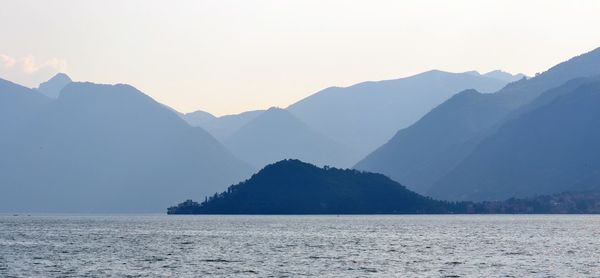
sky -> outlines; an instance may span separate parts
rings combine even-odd
[[[319,0],[285,1],[232,1],[226,0],[204,1],[103,0],[65,1],[0,0],[0,77],[34,88],[57,72],[65,72],[77,81],[130,84],[157,100],[182,112],[204,110],[219,116],[275,106],[284,107],[329,86],[348,86],[362,81],[394,79],[433,69],[460,72],[475,70],[485,72],[497,69],[533,75],[571,57],[600,47],[600,37],[596,29],[600,26],[600,1],[510,1],[461,0],[447,1],[340,1]]]

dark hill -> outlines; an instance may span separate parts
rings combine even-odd
[[[452,206],[445,202],[433,200],[410,191],[403,186],[380,174],[368,173],[348,169],[344,170],[335,168],[321,168],[296,160],[284,160],[267,166],[248,180],[229,187],[227,191],[215,195],[200,205],[196,205],[192,202],[186,202],[177,207],[170,208],[168,213],[177,214],[344,214],[407,213],[445,213],[452,212]]]

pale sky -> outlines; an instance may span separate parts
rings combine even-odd
[[[277,106],[284,107],[323,88],[331,86],[346,86],[366,80],[394,79],[433,69],[461,72],[471,70],[483,72],[498,69],[532,75],[571,57],[600,47],[600,1],[522,1],[426,1],[422,0],[408,1],[250,1],[147,1],[100,0],[72,1],[57,0],[49,1],[0,0],[0,77],[34,87],[58,71],[64,71],[77,81],[131,84],[157,100],[182,112],[189,112],[200,109],[219,115]]]

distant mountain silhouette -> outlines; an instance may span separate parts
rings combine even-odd
[[[223,140],[224,144],[239,158],[250,163],[256,167],[261,168],[268,164],[289,158],[299,159],[319,165],[351,166],[358,157],[347,148],[311,128],[287,111],[279,108],[272,108],[262,113],[232,134]]]
[[[183,117],[190,125],[203,128],[216,138],[221,141],[228,137],[240,128],[264,112],[264,110],[255,110],[233,115],[227,115],[219,117],[214,116],[208,112],[200,111],[185,114]]]
[[[456,200],[501,200],[511,197],[522,197],[571,191],[600,190],[600,114],[600,78],[576,79],[554,90],[548,91],[530,104],[531,108],[526,109],[520,117],[507,122],[494,134],[486,138],[471,154],[446,176],[436,183],[430,191],[430,195]]]
[[[383,213],[438,213],[445,212],[453,206],[447,203],[426,198],[408,190],[403,186],[380,174],[366,173],[350,170],[344,170],[333,168],[321,168],[296,160],[285,160],[267,166],[248,180],[232,186],[222,193],[216,194],[201,205],[196,205],[191,201],[169,209],[169,213],[190,214],[350,214]]]
[[[70,77],[63,73],[58,73],[49,80],[39,85],[38,91],[42,92],[45,95],[51,98],[57,98],[61,90],[67,85],[72,82]]]
[[[518,81],[526,77],[523,73],[513,74],[499,70],[495,70],[484,74],[482,75],[488,77],[506,81],[507,82],[513,82]]]
[[[600,74],[600,48],[583,55],[578,56],[560,64],[537,76],[511,83],[495,94],[482,94],[471,90],[463,92],[446,101],[434,109],[413,125],[400,131],[388,142],[369,155],[355,166],[358,169],[383,173],[407,185],[410,189],[420,193],[428,192],[430,187],[451,171],[476,148],[481,141],[494,132],[506,121],[514,118],[519,109],[547,91],[575,78],[592,76]],[[446,196],[435,195],[442,198]]]
[[[207,123],[213,121],[218,118],[209,113],[204,111],[199,110],[194,112],[184,114],[183,117],[190,125],[194,126],[201,127]]]
[[[435,70],[409,77],[392,80],[360,83],[346,88],[333,87],[322,90],[286,108],[307,124],[331,138],[355,150],[361,157],[366,155],[389,140],[399,129],[404,128],[412,124],[432,109],[455,94],[466,89],[476,89],[483,92],[493,92],[503,87],[507,82],[493,78],[465,73],[452,73]]]
[[[89,212],[116,211],[155,211],[159,208],[191,194],[206,194],[221,190],[227,185],[246,177],[252,170],[250,166],[238,160],[210,135],[200,128],[191,127],[170,110],[129,85],[101,85],[90,83],[69,83],[56,100],[51,100],[34,91],[3,81],[0,84],[0,118],[2,127],[8,136],[2,136],[0,147],[0,211]],[[20,115],[20,119],[15,125],[7,115]]]

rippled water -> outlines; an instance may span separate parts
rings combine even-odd
[[[514,277],[535,277],[600,276],[600,216],[422,216],[182,216],[148,215],[86,216],[80,215],[22,216],[0,215],[0,277],[99,277],[116,276],[142,277],[255,276],[266,277],[331,276],[352,277],[377,276],[414,277],[418,276],[447,277],[469,276]]]

